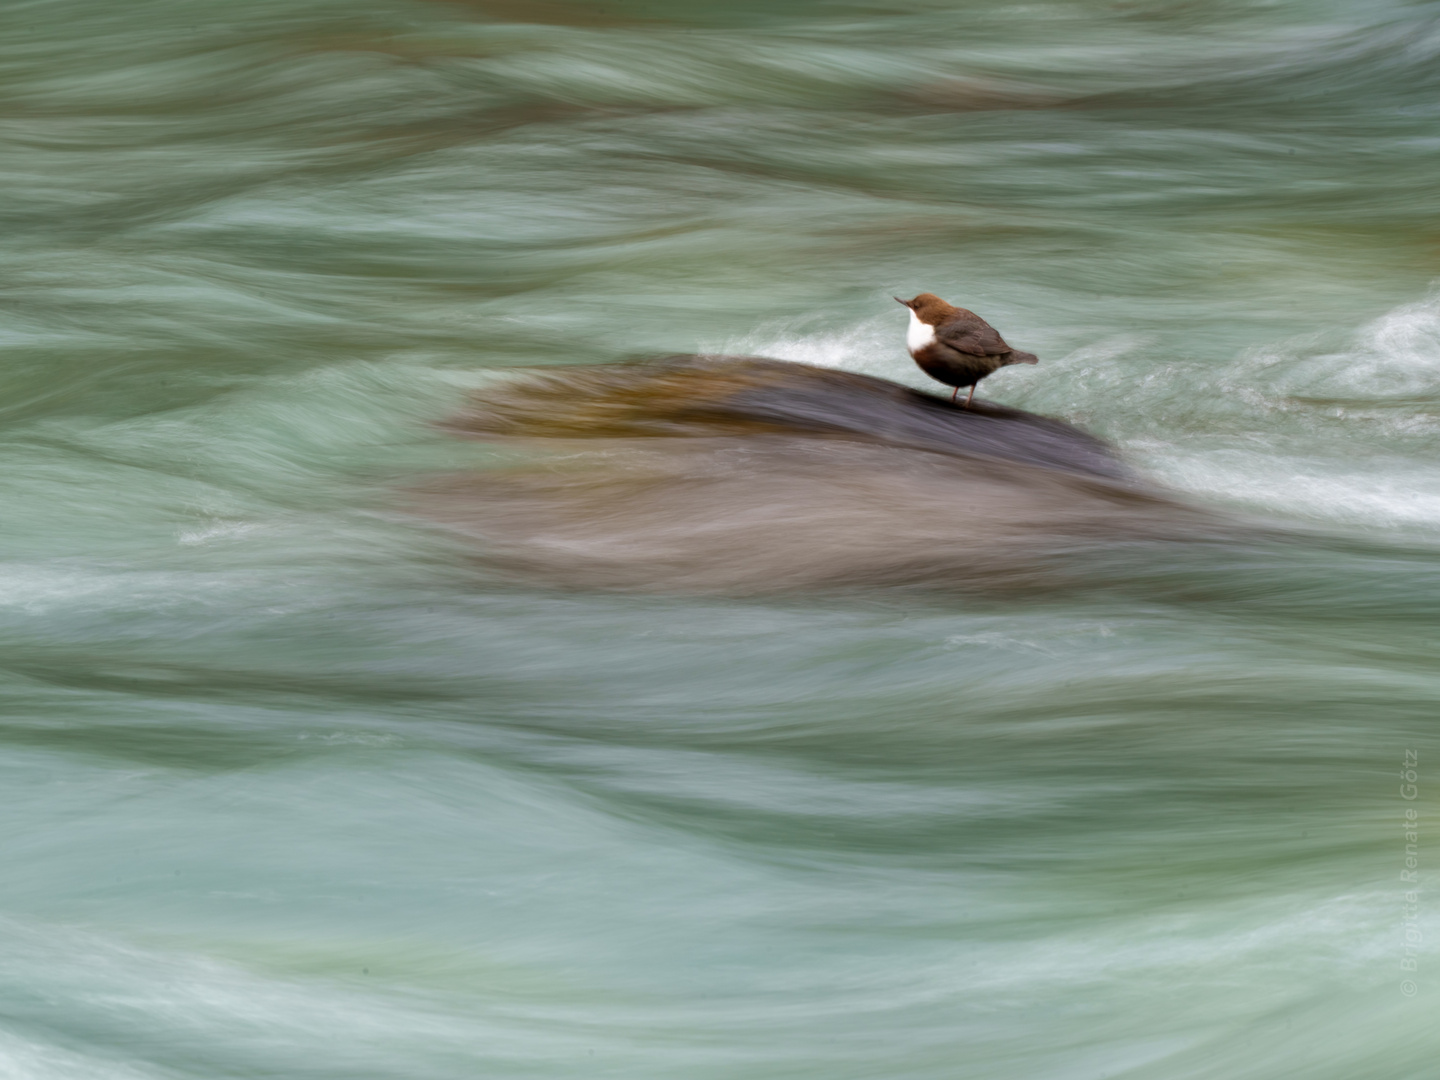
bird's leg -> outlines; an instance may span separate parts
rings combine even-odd
[[[971,401],[975,390],[975,385],[972,384],[964,407],[968,409],[970,408]],[[958,387],[957,392],[958,394]]]
[[[957,386],[954,390],[952,394],[952,404],[954,404],[958,395],[958,391],[959,387]]]

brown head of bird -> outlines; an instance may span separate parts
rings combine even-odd
[[[919,367],[930,377],[955,388],[952,398],[954,402],[960,388],[970,387],[965,406],[969,406],[976,384],[982,379],[1002,367],[1019,363],[1038,364],[1038,358],[1033,354],[1011,348],[986,321],[971,311],[953,306],[933,293],[922,293],[911,300],[895,299],[910,310],[910,324],[907,334],[907,348]]]
[[[961,314],[965,310],[958,308],[932,293],[925,292],[918,295],[911,300],[904,300],[898,297],[895,298],[898,302],[910,309],[916,320],[933,327],[948,321],[954,315]]]

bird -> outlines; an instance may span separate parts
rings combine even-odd
[[[894,298],[910,310],[910,323],[906,338],[908,350],[919,367],[930,377],[955,388],[951,401],[955,402],[960,388],[970,387],[964,407],[968,409],[979,381],[1002,367],[1018,363],[1035,364],[1039,362],[1034,354],[1012,349],[985,320],[971,311],[953,306],[933,293],[922,293],[910,300]]]

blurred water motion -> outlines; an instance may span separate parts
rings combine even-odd
[[[51,0],[0,7],[3,275],[0,279],[0,691],[3,695],[0,1074],[31,1080],[532,1077],[1135,1080],[1411,1080],[1433,1073],[1439,930],[1432,896],[1440,580],[1439,8],[1432,2],[704,0],[285,1]],[[925,290],[973,308],[1044,361],[991,376],[976,414],[951,411],[906,356],[896,296]]]

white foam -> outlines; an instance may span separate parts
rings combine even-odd
[[[1395,527],[1440,525],[1440,474],[1406,459],[1370,460],[1360,467],[1349,461],[1295,457],[1240,450],[1221,450],[1148,463],[1150,471],[1170,486],[1208,497],[1256,506],[1265,510],[1367,526]]]
[[[918,386],[929,381],[918,369],[906,351],[904,329],[897,318],[875,317],[837,332],[805,334],[794,321],[765,324],[750,334],[731,339],[713,351],[718,354],[760,356],[872,375]]]
[[[1190,492],[1275,512],[1378,528],[1430,527],[1440,524],[1440,473],[1433,466],[1433,447],[1440,428],[1432,403],[1440,393],[1440,292],[1439,288],[1419,302],[1401,305],[1360,328],[1338,350],[1334,341],[1315,334],[1238,356],[1216,381],[1230,412],[1223,426],[1244,425],[1243,435],[1193,431],[1199,446],[1164,439],[1134,440],[1127,445],[1161,481]],[[1238,420],[1233,414],[1237,404],[1247,415]]]
[[[1358,330],[1349,348],[1303,355],[1319,343],[1307,342],[1249,354],[1237,360],[1237,367],[1253,373],[1257,362],[1274,374],[1271,388],[1285,394],[1358,399],[1362,401],[1440,392],[1440,287],[1421,301],[1396,308]]]

